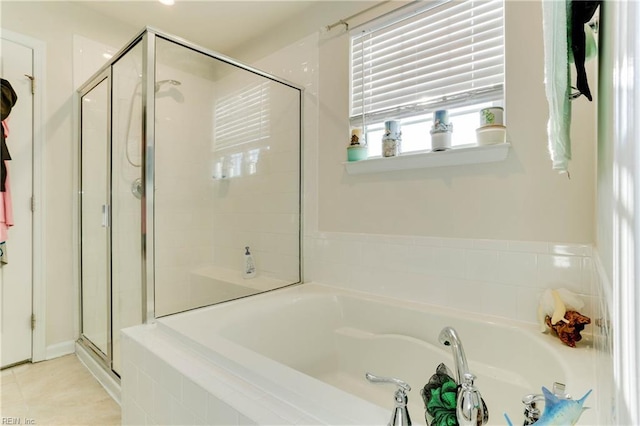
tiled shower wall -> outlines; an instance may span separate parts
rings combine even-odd
[[[212,180],[213,202],[213,240],[214,250],[213,265],[220,267],[241,271],[245,246],[250,246],[260,276],[282,280],[283,285],[299,281],[299,219],[300,155],[298,118],[299,114],[299,91],[243,70],[234,70],[215,82],[215,108],[221,109],[226,101],[230,105],[224,109],[239,110],[238,116],[245,120],[246,134],[224,136],[224,124],[215,129],[212,144],[213,174],[222,173],[225,177],[216,176]],[[260,104],[259,127],[256,121],[257,109],[251,109],[252,104]],[[237,118],[232,120],[238,125]],[[244,116],[253,113],[251,117]]]
[[[166,41],[160,49],[157,80],[176,80],[182,83],[178,86],[165,83],[157,94],[156,109],[156,198],[155,220],[156,314],[160,316],[225,300],[225,282],[229,280],[242,282],[241,275],[245,245],[251,247],[259,277],[273,280],[277,286],[299,282],[299,125],[299,91],[190,50],[166,46]]]
[[[212,217],[213,194],[211,188],[209,158],[204,154],[209,152],[211,124],[210,104],[213,85],[209,78],[160,62],[157,67],[157,80],[173,79],[181,82],[180,86],[163,85],[157,93],[156,109],[155,174],[155,290],[156,314],[163,315],[202,305],[192,299],[189,284],[190,272],[213,259]]]

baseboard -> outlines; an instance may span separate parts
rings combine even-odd
[[[71,354],[75,352],[75,341],[71,340],[72,341],[68,341],[62,342],[52,345],[47,346],[45,350],[46,352],[45,359],[48,360],[67,355]]]
[[[75,343],[75,351],[78,358],[81,362],[98,381],[106,391],[114,400],[116,403],[121,404],[121,390],[120,383],[111,375],[96,361],[89,351],[79,343]]]

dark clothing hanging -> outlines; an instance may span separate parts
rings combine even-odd
[[[1,157],[0,166],[1,170],[0,183],[0,192],[5,192],[6,188],[5,184],[6,184],[7,169],[5,164],[5,160],[12,160],[5,141],[4,130],[3,128],[0,128],[1,145],[0,147]]]
[[[1,105],[0,121],[5,120],[9,115],[13,107],[16,103],[18,98],[16,93],[9,82],[7,80],[0,78]]]
[[[0,117],[2,122],[9,116],[14,105],[16,104],[18,97],[11,85],[7,80],[0,78],[1,112]],[[11,158],[6,142],[4,126],[0,130],[0,152],[1,156],[0,161],[0,192],[5,192],[6,188],[6,181],[7,171],[5,163],[5,160],[11,160]]]
[[[574,61],[577,73],[577,82],[576,86],[580,93],[584,94],[590,102],[592,97],[588,84],[586,71],[585,67],[586,45],[584,29],[584,24],[590,21],[601,2],[599,1],[571,0],[571,26],[570,30],[571,40],[571,48],[573,53]]]

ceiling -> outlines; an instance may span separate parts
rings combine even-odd
[[[237,47],[271,30],[277,31],[278,25],[296,17],[318,2],[318,0],[290,1],[257,0],[251,1],[238,0],[234,1],[193,1],[177,0],[173,6],[166,6],[156,0],[136,1],[115,1],[82,1],[83,5],[100,13],[127,23],[140,30],[147,25],[175,35],[223,53],[230,53]]]

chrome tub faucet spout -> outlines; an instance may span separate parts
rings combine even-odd
[[[456,415],[459,425],[464,426],[478,426],[488,423],[488,412],[484,404],[479,390],[474,384],[475,376],[469,370],[467,361],[462,343],[455,329],[447,325],[440,333],[439,342],[444,345],[451,347],[455,364],[455,372],[457,381],[459,385],[456,402]]]

